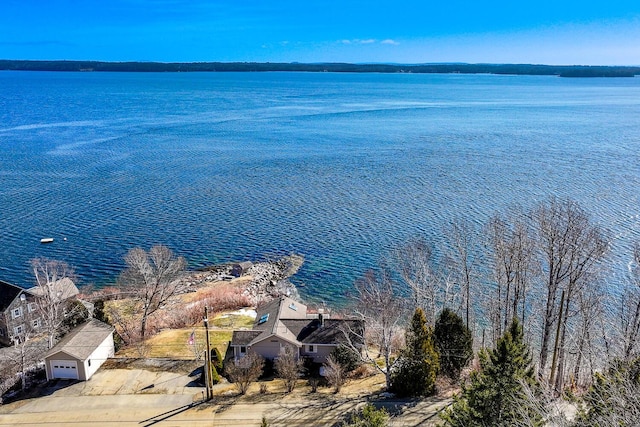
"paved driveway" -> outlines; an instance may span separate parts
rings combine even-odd
[[[61,425],[86,426],[135,425],[139,426],[157,424],[159,416],[175,415],[195,407],[202,399],[204,389],[194,384],[195,377],[180,373],[166,372],[155,372],[139,369],[101,369],[87,382],[60,381],[53,387],[42,390],[42,396],[15,402],[7,405],[0,406],[0,426],[28,426]]]

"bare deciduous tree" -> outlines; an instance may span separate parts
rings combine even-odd
[[[338,393],[343,385],[345,384],[347,377],[346,373],[346,369],[339,363],[333,355],[329,355],[326,360],[324,367],[324,375],[328,382],[330,386],[334,387],[334,393]]]
[[[474,317],[472,298],[472,292],[477,280],[477,276],[478,258],[481,252],[478,246],[478,239],[477,232],[472,223],[461,218],[453,221],[446,232],[447,239],[449,244],[446,251],[447,255],[447,267],[454,282],[458,285],[462,301],[462,311],[464,314],[466,326],[469,328]]]
[[[346,345],[361,355],[363,362],[370,364],[385,375],[387,388],[391,387],[391,371],[396,361],[394,356],[401,346],[403,334],[403,325],[407,314],[406,303],[403,298],[396,290],[397,284],[393,281],[389,272],[383,268],[378,271],[367,271],[363,277],[355,282],[355,304],[354,312],[365,323],[365,331],[349,329],[345,331]],[[382,367],[378,364],[376,359],[383,357]],[[377,352],[377,356],[371,352]]]
[[[535,212],[537,223],[542,267],[545,277],[545,297],[539,367],[541,372],[545,371],[549,353],[549,346],[555,329],[560,335],[560,343],[557,349],[558,359],[562,362],[569,315],[565,316],[561,326],[557,327],[561,312],[569,313],[582,286],[588,286],[593,279],[597,265],[603,258],[608,246],[602,229],[591,222],[585,211],[575,201],[552,198],[546,203],[540,204]],[[563,290],[565,294],[564,308],[561,305],[559,299]],[[558,372],[562,372],[562,364],[559,364]]]
[[[174,296],[182,292],[187,285],[180,280],[186,267],[186,260],[182,257],[176,257],[170,249],[165,246],[159,245],[153,247],[147,252],[140,248],[135,248],[129,251],[125,257],[126,268],[119,278],[119,283],[123,291],[141,303],[140,324],[140,339],[144,341],[149,316],[168,304]]]
[[[432,325],[435,321],[436,315],[438,310],[439,292],[440,287],[438,278],[432,266],[433,260],[433,251],[432,246],[424,239],[419,237],[410,239],[393,253],[393,263],[405,283],[411,291],[412,302],[415,307],[423,308],[427,317],[427,321]]]
[[[71,280],[73,273],[69,266],[65,262],[41,258],[31,260],[32,268],[36,284],[30,291],[36,298],[37,311],[40,317],[41,327],[48,337],[49,348],[53,347],[56,336],[60,333],[66,318],[75,315],[78,310],[78,306],[70,303],[70,299],[77,294],[77,289]]]
[[[629,266],[629,275],[627,285],[622,294],[620,304],[618,309],[619,327],[622,338],[622,356],[624,360],[629,360],[638,355],[638,348],[640,336],[640,243],[635,243],[633,250],[633,259]]]
[[[249,387],[253,382],[257,381],[260,376],[263,372],[264,360],[261,356],[251,350],[244,357],[230,361],[225,366],[225,372],[231,382],[235,383],[241,395],[245,395]]]
[[[534,243],[530,236],[529,221],[521,211],[514,210],[509,213],[507,218],[496,215],[490,219],[486,228],[493,276],[496,285],[494,296],[489,299],[489,315],[492,325],[494,341],[501,336],[513,317],[518,317],[524,325],[527,308],[527,297],[530,290]]]
[[[280,353],[275,360],[274,365],[276,371],[279,377],[284,380],[285,386],[288,393],[292,392],[294,390],[303,368],[303,360],[298,357],[296,349],[292,346],[287,345],[281,349]]]

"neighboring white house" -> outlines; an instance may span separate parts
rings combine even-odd
[[[339,345],[345,341],[348,334],[352,343],[361,346],[361,340],[364,335],[364,321],[354,319],[329,319],[325,313],[308,313],[307,306],[284,296],[257,308],[257,317],[252,329],[234,331],[230,345],[230,350],[235,359],[242,358],[248,351],[253,351],[267,359],[276,359],[285,346],[295,347],[298,357],[308,358],[317,363],[324,363],[329,354]]]
[[[66,379],[88,380],[109,357],[113,357],[115,350],[113,336],[114,328],[96,319],[92,319],[77,327],[70,332],[55,346],[45,355],[45,366],[48,380],[59,378]]]

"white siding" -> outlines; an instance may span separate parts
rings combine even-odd
[[[113,357],[115,352],[113,338],[111,333],[92,353],[84,362],[84,365],[86,376],[85,380],[88,380],[109,357]]]

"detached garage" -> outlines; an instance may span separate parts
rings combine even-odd
[[[69,379],[88,380],[108,358],[113,356],[115,351],[113,337],[114,328],[95,319],[91,319],[70,332],[55,346],[45,355],[45,363],[47,379]]]

